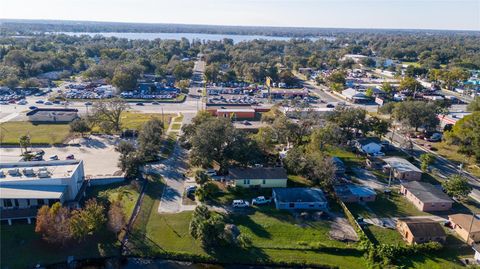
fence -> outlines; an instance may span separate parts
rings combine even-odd
[[[117,183],[125,181],[125,179],[123,175],[121,176],[102,177],[93,177],[89,178],[89,186],[93,186],[106,185],[114,183]]]

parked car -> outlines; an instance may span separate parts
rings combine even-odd
[[[45,153],[44,150],[39,150],[34,153],[36,157],[37,156],[44,156]]]
[[[75,158],[73,154],[71,154],[67,156],[66,159],[69,160],[74,160]]]
[[[49,101],[48,101],[43,104],[47,105],[53,105],[53,103]]]
[[[44,102],[43,100],[38,100],[34,103],[41,104],[45,103]]]
[[[434,133],[433,135],[428,138],[426,138],[424,139],[430,142],[437,142],[441,141],[442,137],[442,134],[438,133]]]
[[[136,103],[137,106],[144,106],[144,103],[138,102],[140,103]]]
[[[150,104],[154,105],[159,105],[160,103],[155,101]]]
[[[28,102],[26,100],[22,100],[17,103],[20,105],[26,105]]]
[[[217,175],[217,172],[213,169],[207,169],[206,174],[209,176],[213,176]]]
[[[86,101],[85,106],[89,106],[93,105],[92,102],[87,102]]]
[[[247,201],[241,200],[235,200],[232,202],[232,206],[235,208],[242,208],[249,207],[250,205]]]
[[[34,110],[38,108],[35,106],[30,106],[29,108],[30,110]]]
[[[270,198],[268,199],[263,196],[259,196],[257,197],[253,199],[252,198],[251,204],[254,205],[263,205],[271,203],[272,199]]]
[[[334,105],[329,103],[329,104],[326,105],[327,108],[333,108],[336,106]]]
[[[49,157],[49,160],[53,160],[51,161],[55,160],[59,160],[59,157],[57,155],[53,155]]]

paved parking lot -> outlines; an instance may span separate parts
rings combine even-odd
[[[85,176],[102,176],[115,174],[119,169],[117,166],[119,155],[114,149],[115,144],[118,143],[118,138],[110,138],[94,136],[91,136],[90,139],[79,139],[73,142],[79,142],[79,146],[51,147],[34,147],[33,150],[38,150],[43,149],[45,153],[44,159],[47,160],[51,155],[56,155],[63,161],[68,155],[73,154],[76,160],[84,160]],[[19,156],[21,152],[19,147],[5,147],[0,149],[0,162],[16,162],[20,160]]]

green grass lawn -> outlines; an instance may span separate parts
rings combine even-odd
[[[335,156],[341,159],[345,164],[348,169],[349,166],[356,165],[361,165],[365,164],[365,157],[361,155],[358,155],[351,151],[338,147],[334,147],[328,146],[325,150],[326,153],[331,156]]]
[[[391,195],[378,194],[375,202],[371,202],[366,204],[366,206],[356,203],[348,203],[346,204],[351,212],[356,216],[362,216],[363,218],[384,217],[398,217],[417,216],[421,216],[430,215],[429,213],[420,211],[404,197],[402,195],[398,194],[396,190],[392,190]]]
[[[372,225],[368,225],[364,230],[368,237],[372,240],[374,244],[382,244],[407,245],[398,231],[394,229],[383,228],[376,226]]]
[[[172,123],[171,126],[171,130],[176,130],[176,131],[180,130],[181,126],[181,123]]]
[[[124,112],[121,117],[122,124],[122,128],[125,129],[135,129],[139,130],[145,122],[146,122],[151,119],[156,118],[164,122],[164,127],[166,131],[171,121],[171,119],[176,115],[172,114],[164,114],[163,117],[161,113],[146,113],[128,112]]]
[[[68,124],[34,124],[30,122],[26,121],[11,121],[11,122],[0,123],[0,132],[2,136],[1,144],[18,144],[19,138],[24,135],[30,135],[31,143],[34,144],[53,144],[62,143],[68,136],[70,132],[70,128]]]
[[[402,64],[407,65],[411,65],[415,67],[420,67],[421,66],[420,63],[416,62],[402,62]]]
[[[68,256],[73,256],[77,259],[94,258],[116,255],[118,254],[118,243],[114,234],[107,230],[100,231],[93,236],[88,237],[85,241],[79,243],[77,242],[70,243],[65,247],[49,244],[42,240],[40,235],[34,232],[35,226],[26,224],[15,224],[11,226],[5,225],[1,225],[0,229],[1,233],[1,259],[0,263],[2,268],[34,268],[34,265],[38,263],[42,265],[62,262],[66,261]]]
[[[310,181],[303,177],[298,175],[288,175],[288,179],[287,183],[288,187],[312,187],[314,184]]]
[[[173,121],[173,122],[180,123],[182,122],[184,117],[183,114],[180,113],[180,115],[174,118]]]
[[[136,202],[139,196],[139,192],[133,185],[124,183],[119,183],[117,184],[112,184],[100,186],[94,186],[87,189],[87,195],[86,199],[94,198],[102,200],[108,200],[112,202],[120,200],[123,206],[126,218],[129,219],[133,211]]]

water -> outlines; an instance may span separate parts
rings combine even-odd
[[[96,35],[100,35],[106,37],[111,37],[126,38],[132,40],[143,40],[166,39],[181,40],[183,37],[191,41],[195,39],[197,40],[214,41],[220,41],[225,38],[232,39],[234,43],[238,43],[244,41],[251,41],[257,39],[269,40],[282,41],[287,41],[293,38],[291,37],[272,36],[256,35],[241,35],[219,34],[191,33],[139,33],[117,32],[101,32],[97,33],[89,32],[58,32],[58,34],[64,34],[72,36],[88,35],[92,37]],[[336,39],[333,37],[309,37],[305,39],[309,39],[313,41],[320,39],[331,40],[329,41]]]

